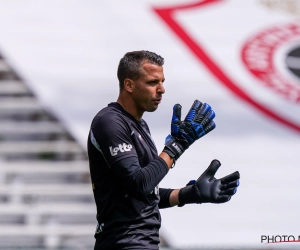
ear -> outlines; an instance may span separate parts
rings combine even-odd
[[[134,88],[134,84],[133,80],[132,80],[128,78],[127,77],[124,81],[124,89],[130,93],[132,93]]]

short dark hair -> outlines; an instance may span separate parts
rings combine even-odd
[[[140,51],[134,51],[126,53],[120,61],[118,67],[117,74],[119,82],[120,90],[123,89],[124,85],[124,80],[127,78],[134,80],[138,79],[140,75],[140,68],[144,61],[148,61],[153,64],[155,64],[161,66],[164,64],[164,58],[163,58],[159,55],[153,52],[142,50]]]

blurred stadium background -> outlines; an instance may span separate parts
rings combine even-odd
[[[189,149],[161,183],[161,187],[179,188],[199,176],[213,159],[220,159],[222,166],[215,177],[219,177],[237,170],[241,172],[241,185],[235,197],[228,203],[220,205],[204,204],[162,210],[161,247],[167,249],[300,249],[300,242],[271,244],[261,243],[261,236],[292,235],[298,240],[300,220],[299,214],[300,166],[300,30],[299,26],[300,0],[205,0],[201,1],[173,0],[106,0],[74,1],[0,0],[0,249],[20,250],[45,249],[92,249],[94,243],[93,234],[96,226],[95,207],[92,195],[86,151],[86,140],[91,120],[99,110],[118,97],[116,71],[119,60],[128,51],[144,49],[156,52],[165,58],[166,93],[158,110],[145,116],[159,151],[163,148],[164,137],[168,134],[173,104],[182,103],[184,115],[195,98],[211,104],[216,113],[217,129]]]

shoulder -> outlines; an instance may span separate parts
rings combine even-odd
[[[115,108],[114,107],[110,107],[108,106],[99,111],[94,118],[92,122],[92,124],[99,123],[105,123],[105,122],[113,120],[119,118],[119,117],[121,114],[121,112]]]
[[[91,129],[103,133],[117,133],[121,131],[125,131],[130,132],[131,122],[122,112],[122,111],[112,106],[108,106],[98,112],[96,116],[94,118],[91,125]]]

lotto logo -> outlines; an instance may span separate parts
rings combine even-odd
[[[131,151],[132,147],[132,145],[131,144],[127,144],[123,143],[124,144],[119,144],[118,147],[113,147],[115,148],[109,147],[109,149],[112,156],[113,156],[117,155],[118,151],[123,152],[127,151]]]

